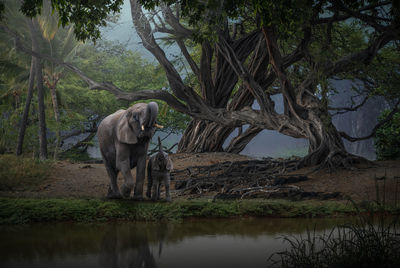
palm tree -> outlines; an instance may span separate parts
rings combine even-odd
[[[64,61],[70,61],[80,44],[75,38],[72,25],[61,29],[58,26],[58,16],[57,12],[53,12],[49,1],[44,1],[41,15],[31,21],[20,13],[18,1],[7,1],[5,16],[5,23],[11,28],[27,38],[27,41],[31,42],[32,50],[58,58]],[[13,87],[19,87],[19,90],[12,91],[16,93],[16,102],[22,93],[22,88],[28,88],[25,106],[19,128],[16,153],[18,155],[22,154],[23,143],[28,120],[31,101],[33,96],[35,79],[38,91],[39,115],[39,125],[40,157],[43,159],[47,158],[47,142],[45,116],[44,93],[43,83],[49,88],[56,126],[56,141],[54,153],[56,159],[60,144],[60,128],[61,128],[59,103],[57,96],[57,84],[64,74],[64,68],[47,62],[43,63],[34,57],[29,58],[25,57],[24,67],[26,70],[24,75],[20,74],[14,77],[18,77],[25,76],[24,87],[14,84]],[[27,84],[28,76],[29,64],[30,66],[29,81]],[[12,44],[8,44],[7,48],[12,47]],[[14,49],[13,53],[19,55]],[[2,39],[2,41],[6,40],[7,38]],[[0,57],[3,59],[7,57]],[[11,86],[9,91],[11,92]]]
[[[46,51],[51,56],[65,61],[69,61],[71,60],[80,44],[75,38],[73,31],[73,26],[68,26],[64,28],[59,28],[58,25],[59,17],[57,12],[53,12],[49,1],[45,1],[43,7],[41,15],[37,18],[40,26],[43,39],[47,42],[48,45]],[[60,127],[60,117],[59,106],[57,98],[57,84],[64,74],[65,69],[52,63],[47,62],[44,66],[44,82],[50,91],[55,120],[56,122],[56,141],[54,151],[54,157],[56,160],[61,142]]]

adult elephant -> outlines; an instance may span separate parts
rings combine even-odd
[[[98,128],[97,134],[98,136],[101,154],[110,179],[110,183],[107,196],[109,198],[114,198],[129,197],[134,185],[131,169],[136,167],[136,181],[133,198],[139,200],[143,199],[143,187],[145,176],[146,159],[149,143],[158,125],[155,123],[158,112],[158,105],[154,102],[147,103],[138,103],[125,110],[119,110],[103,119]],[[117,176],[120,171],[123,174],[125,181],[121,188],[121,193],[117,183]]]

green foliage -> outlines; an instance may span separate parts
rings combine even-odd
[[[377,157],[378,160],[396,159],[400,159],[400,111],[394,114],[392,121],[384,123],[377,131],[375,137],[375,145]],[[380,115],[379,121],[383,120],[386,118],[390,111],[386,110]]]
[[[138,89],[158,89],[167,87],[167,81],[161,68],[143,59],[138,53],[128,50],[119,43],[105,42],[99,42],[95,45],[90,44],[84,45],[79,44],[74,38],[72,27],[58,29],[51,26],[56,22],[49,12],[44,9],[42,15],[38,18],[43,33],[42,44],[42,52],[64,60],[73,62],[88,75],[98,81],[111,81],[118,86],[127,91],[134,91]],[[54,133],[57,129],[63,132],[79,129],[83,131],[94,128],[104,117],[120,109],[124,109],[133,104],[126,101],[118,101],[112,94],[105,91],[97,91],[88,89],[86,84],[75,75],[67,72],[62,68],[47,62],[45,66],[46,80],[58,76],[57,92],[60,115],[59,125],[55,120],[50,93],[46,90],[45,94],[46,116],[46,123],[50,131]],[[30,58],[19,54],[12,50],[12,45],[7,42],[8,38],[1,38],[0,48],[5,48],[0,51],[0,69],[5,71],[0,73],[0,88],[0,124],[1,128],[0,151],[9,152],[15,149],[20,119],[24,106],[29,75]],[[188,117],[173,110],[163,102],[159,102],[160,110],[159,123],[166,126],[165,131],[179,133],[185,128],[188,121]],[[37,146],[37,116],[36,111],[37,99],[34,95],[24,145],[24,151],[35,151]],[[78,156],[76,151],[67,155],[76,159],[87,159],[84,155]],[[55,135],[50,135],[49,139],[50,145],[55,145]],[[12,14],[7,13],[8,22],[13,18]],[[27,25],[21,25],[22,29]]]
[[[49,172],[51,168],[51,162],[41,162],[36,159],[23,157],[18,157],[14,155],[0,155],[0,191],[27,190],[39,185],[49,177]]]
[[[74,24],[74,32],[77,39],[83,41],[88,39],[95,40],[100,37],[100,32],[99,27],[106,26],[106,20],[111,12],[113,14],[120,12],[121,6],[123,4],[123,0],[108,0],[86,1],[51,0],[51,4],[53,11],[56,10],[59,14],[59,20],[58,25],[66,26],[70,24]],[[43,0],[23,0],[21,8],[22,12],[29,17],[35,17],[41,13],[43,5]]]

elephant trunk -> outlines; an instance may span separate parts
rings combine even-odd
[[[146,127],[150,128],[154,126],[158,113],[158,107],[157,103],[153,102],[151,102],[147,105],[146,112],[146,116],[143,125]]]
[[[159,151],[160,152],[164,151],[162,150],[162,146],[160,137],[158,137],[158,141]]]

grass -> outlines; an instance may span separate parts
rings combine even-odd
[[[398,215],[391,217],[387,217],[387,205],[377,202],[373,206],[369,205],[369,207],[364,209],[367,213],[363,213],[362,209],[355,203],[352,204],[357,211],[357,217],[355,222],[336,226],[328,233],[322,235],[318,235],[308,230],[306,237],[291,237],[287,236],[282,239],[291,245],[288,250],[271,255],[269,259],[271,267],[297,267],[301,268],[348,267],[400,267],[400,233],[399,229],[400,221]]]
[[[334,202],[315,202],[309,201],[293,202],[282,200],[247,200],[225,201],[199,200],[176,200],[170,203],[162,202],[137,202],[129,200],[118,200],[114,201],[95,199],[44,199],[22,198],[0,198],[0,224],[17,224],[35,222],[59,222],[63,221],[88,222],[120,220],[139,221],[174,221],[186,218],[211,218],[216,217],[220,218],[241,217],[319,217],[330,216],[353,215],[359,212],[350,204]],[[394,208],[386,210],[390,213],[400,213],[399,209]]]
[[[30,158],[18,157],[14,155],[10,154],[0,155],[0,191],[21,190],[27,190],[40,184],[47,179],[52,165],[50,161],[40,161],[36,159]]]

